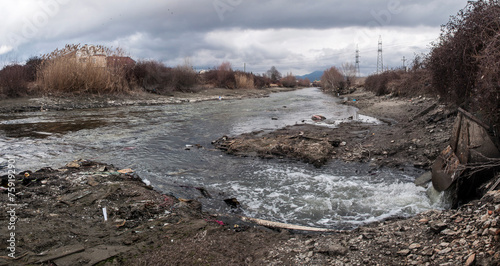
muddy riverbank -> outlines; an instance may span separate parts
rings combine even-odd
[[[237,90],[223,89],[222,88],[204,90],[194,93],[173,92],[169,95],[159,95],[143,92],[131,92],[130,94],[104,95],[69,95],[33,97],[6,99],[0,100],[0,113],[30,112],[33,111],[49,111],[66,110],[129,106],[159,105],[168,104],[176,104],[205,101],[228,100],[265,97],[274,92],[281,92],[293,90],[289,88],[244,89]]]
[[[7,237],[1,244],[0,265],[42,264],[47,265],[114,265],[118,264],[141,265],[194,265],[198,264],[221,265],[347,265],[370,264],[394,265],[498,265],[500,258],[500,191],[494,190],[481,199],[462,206],[459,210],[429,211],[407,219],[392,219],[375,223],[350,231],[333,231],[313,234],[249,223],[231,215],[220,216],[204,212],[197,200],[178,198],[157,191],[128,169],[121,169],[102,163],[81,160],[69,163],[60,169],[45,168],[35,172],[20,172],[13,176],[16,192],[13,206],[6,205],[11,203],[8,191],[9,176],[2,176],[1,219],[5,224],[0,229],[0,235]],[[339,159],[372,162],[375,168],[381,165],[403,167],[408,164],[427,168],[434,155],[431,149],[439,150],[448,141],[453,115],[433,99],[401,99],[376,97],[369,93],[359,92],[348,96],[345,103],[360,107],[360,113],[380,118],[386,123],[379,125],[368,125],[361,123],[345,123],[339,127],[341,134],[332,129],[320,129],[312,125],[303,125],[264,134],[249,134],[247,138],[262,141],[268,138],[297,140],[304,141],[304,151],[323,145],[329,145],[333,148],[325,160]],[[9,258],[10,234],[14,233],[15,258]],[[270,153],[275,158],[310,160],[304,157]],[[15,229],[8,229],[11,218],[15,223]],[[368,152],[356,152],[357,145]],[[261,156],[256,152],[245,156]],[[320,139],[319,145],[315,142],[306,143]]]
[[[217,216],[203,212],[199,203],[195,200],[177,198],[160,193],[144,183],[128,169],[118,169],[110,165],[82,160],[69,163],[61,169],[46,168],[35,172],[19,173],[13,178],[17,194],[12,206],[6,190],[2,189],[1,235],[5,237],[1,245],[4,254],[0,257],[0,265],[165,265],[188,265],[199,264],[222,265],[281,265],[285,264],[342,265],[374,264],[397,265],[497,265],[500,260],[500,190],[490,192],[480,200],[469,203],[457,210],[429,211],[408,219],[393,219],[364,226],[352,231],[333,231],[314,234],[257,225],[242,221],[236,216]],[[7,186],[8,176],[3,176],[2,187]],[[16,227],[9,229],[9,221]]]
[[[213,143],[216,147],[230,154],[241,156],[257,156],[263,158],[288,158],[301,160],[319,167],[331,160],[338,159],[346,161],[366,162],[378,166],[384,166],[400,168],[407,166],[413,166],[424,169],[428,169],[439,154],[448,144],[451,130],[456,112],[452,109],[438,103],[437,99],[421,97],[406,99],[376,97],[371,92],[360,91],[346,96],[344,103],[360,108],[359,113],[377,118],[382,122],[377,124],[361,122],[353,118],[339,124],[337,128],[333,129],[322,126],[307,124],[301,124],[287,127],[271,132],[254,132],[232,137],[223,136]],[[311,116],[311,121],[303,121],[312,123],[315,118]]]

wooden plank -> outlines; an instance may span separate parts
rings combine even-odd
[[[465,116],[470,119],[477,123],[478,124],[483,127],[488,131],[490,130],[490,127],[477,118],[473,115],[465,110],[459,107],[458,110],[460,112]]]
[[[239,218],[244,221],[250,222],[253,223],[267,227],[294,230],[304,231],[319,232],[333,232],[336,230],[330,229],[320,228],[304,226],[295,225],[270,221],[261,219],[260,219],[241,216]]]

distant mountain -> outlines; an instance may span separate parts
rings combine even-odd
[[[316,80],[320,80],[322,75],[324,71],[314,71],[312,73],[300,76],[296,76],[296,78],[300,78],[303,79],[308,78],[311,82]]]

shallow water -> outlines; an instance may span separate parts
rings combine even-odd
[[[190,104],[155,106],[135,106],[100,109],[12,114],[0,114],[0,166],[6,163],[6,158],[15,157],[17,169],[37,169],[45,166],[60,167],[69,161],[82,158],[110,163],[122,168],[132,168],[143,178],[151,182],[153,186],[179,197],[200,199],[206,210],[213,212],[230,212],[223,199],[236,197],[242,205],[239,214],[260,218],[303,225],[332,228],[351,228],[360,224],[395,216],[409,216],[433,208],[440,208],[444,206],[439,197],[428,198],[425,189],[413,185],[413,179],[421,173],[417,169],[408,168],[404,171],[386,170],[373,170],[363,164],[333,162],[320,169],[302,163],[285,160],[264,160],[253,158],[237,158],[212,149],[211,141],[225,135],[234,135],[259,130],[269,131],[293,124],[312,123],[311,115],[320,114],[328,118],[322,125],[334,128],[339,123],[353,119],[373,123],[380,123],[376,119],[359,115],[355,108],[339,104],[338,99],[324,94],[314,87],[296,91],[272,94],[269,98],[213,101]],[[204,187],[213,198],[202,198],[199,187]],[[186,151],[186,145],[197,145],[204,147],[199,149],[195,146]]]

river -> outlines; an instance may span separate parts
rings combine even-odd
[[[371,169],[367,164],[332,162],[319,169],[307,164],[285,160],[269,160],[234,157],[213,149],[210,142],[224,135],[230,136],[257,130],[273,130],[286,126],[311,121],[311,115],[320,114],[330,119],[322,125],[334,128],[337,123],[345,121],[350,117],[370,123],[380,123],[375,119],[357,114],[357,109],[339,103],[339,99],[323,94],[317,87],[273,94],[269,97],[238,100],[227,100],[157,106],[132,106],[96,109],[63,111],[32,112],[16,114],[0,114],[0,166],[6,164],[6,158],[15,158],[18,169],[37,169],[48,166],[55,168],[63,166],[67,162],[81,158],[109,163],[121,168],[132,168],[140,176],[159,190],[177,197],[199,199],[207,211],[215,213],[235,212],[241,215],[301,225],[340,229],[352,228],[362,224],[395,216],[411,216],[430,209],[443,208],[443,202],[437,197],[429,197],[426,189],[414,185],[413,181],[421,172],[416,169],[407,169],[403,172],[391,169]],[[230,209],[222,199],[235,198],[241,203],[241,209],[235,211]],[[198,188],[204,188],[212,198],[204,197]]]

